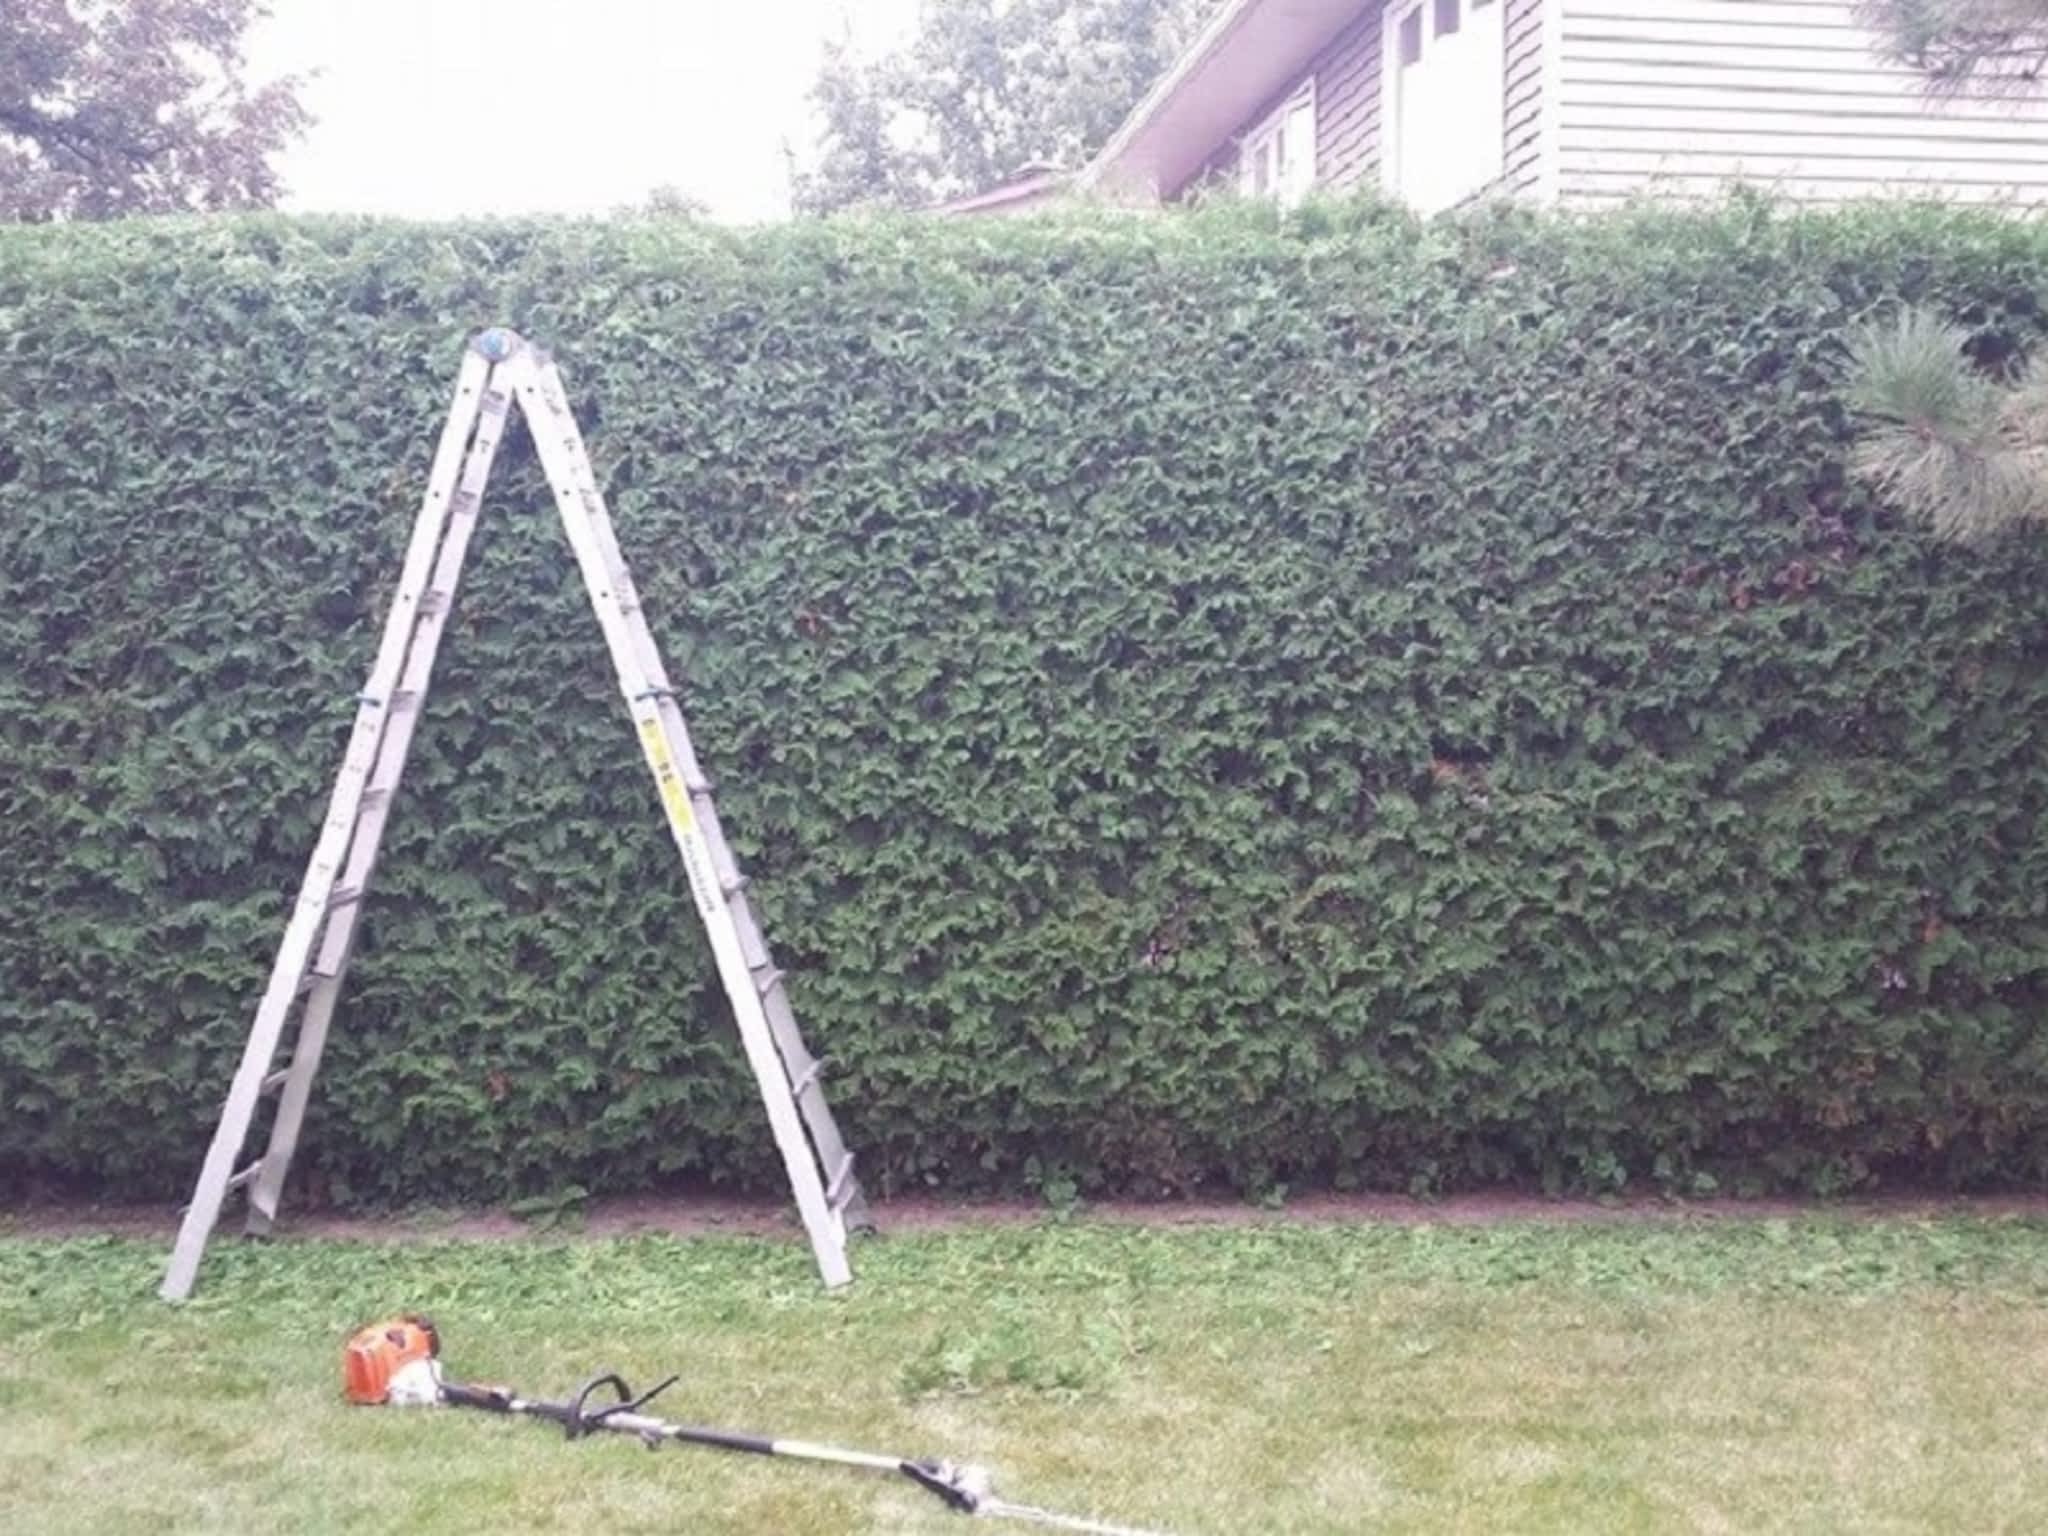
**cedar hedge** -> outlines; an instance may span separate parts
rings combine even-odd
[[[321,810],[465,335],[502,320],[556,345],[808,1033],[836,1062],[835,1100],[877,1186],[1173,1190],[1209,1184],[1749,1188],[2039,1180],[2048,1168],[2047,558],[2037,538],[1979,552],[1939,546],[1843,484],[1842,330],[1901,297],[1963,317],[1992,363],[2042,334],[2048,228],[1922,207],[1797,216],[1742,200],[1717,210],[1572,221],[1505,213],[1425,227],[1372,204],[1013,222],[839,221],[739,233],[673,222],[439,225],[268,219],[8,230],[0,241],[0,1156],[8,1180],[176,1193],[195,1168]],[[523,440],[502,464],[400,807],[308,1139],[301,1194],[357,1201],[653,1185],[682,1176],[773,1186],[773,1158],[583,596]]]

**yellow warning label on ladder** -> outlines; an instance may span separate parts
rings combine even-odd
[[[641,723],[640,732],[647,757],[656,777],[661,797],[672,824],[681,832],[692,832],[695,825],[687,791],[670,753],[659,717],[651,717]]]

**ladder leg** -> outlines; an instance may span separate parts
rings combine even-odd
[[[609,649],[691,887],[738,1029],[823,1280],[831,1288],[850,1282],[842,1205],[835,1207],[834,1195],[853,1190],[850,1159],[822,1175],[798,1108],[787,1067],[771,1035],[759,985],[744,953],[729,901],[738,879],[722,880],[719,860],[706,836],[710,821],[699,819],[678,755],[688,738],[675,739],[681,721],[614,539],[554,367],[528,352],[516,359],[518,393]]]
[[[319,933],[328,920],[342,862],[356,834],[364,796],[393,713],[387,706],[412,643],[421,601],[450,515],[457,478],[480,413],[492,364],[475,351],[466,355],[423,500],[415,519],[405,564],[324,822],[213,1137],[180,1226],[159,1294],[171,1301],[190,1295],[204,1251],[228,1192],[260,1173],[260,1166],[234,1171]]]
[[[650,709],[639,719],[643,748],[662,798],[736,1023],[824,1283],[831,1288],[848,1283],[852,1275],[845,1256],[845,1219],[833,1198],[851,1187],[851,1159],[843,1152],[820,1173],[825,1150],[808,1141],[785,1060],[775,1045],[754,971],[748,964],[705,837],[705,824],[694,814],[672,746],[659,715]]]
[[[193,1198],[184,1215],[161,1291],[166,1300],[181,1300],[190,1294],[204,1249],[234,1177],[234,1167],[250,1125],[320,919],[321,912],[302,898],[277,959],[195,1188]]]
[[[804,1042],[791,1006],[784,977],[775,964],[752,908],[745,882],[731,854],[708,785],[689,742],[687,729],[672,698],[657,701],[687,782],[698,785],[691,802],[702,827],[754,987],[761,999],[763,1014],[801,1116],[828,1176],[851,1166],[851,1158],[829,1106],[823,1087],[824,1068]],[[872,1232],[873,1225],[860,1184],[849,1176],[837,1204],[849,1228]]]
[[[558,370],[549,362],[536,371],[544,418],[559,423],[564,467],[573,479],[572,496],[583,505],[586,525],[610,578],[628,637],[703,832],[717,884],[725,896],[754,990],[762,1000],[766,1023],[805,1128],[817,1150],[835,1206],[852,1229],[874,1230],[861,1184],[851,1175],[852,1161],[824,1094],[821,1066],[805,1044],[745,889],[746,885],[724,835],[715,802],[636,591],[567,401]]]
[[[852,1157],[838,1128],[823,1091],[824,1065],[810,1053],[801,1036],[779,974],[763,997],[764,1014],[802,1118],[823,1167],[828,1173],[852,1166]],[[860,1182],[849,1176],[837,1206],[849,1230],[873,1232],[874,1226]],[[734,917],[744,925],[752,922],[751,912],[742,917],[736,910]]]
[[[559,424],[564,465],[574,480],[573,493],[585,509],[587,526],[611,578],[627,631],[703,830],[715,874],[738,929],[742,951],[762,997],[768,1025],[806,1127],[828,1172],[843,1191],[836,1203],[852,1226],[873,1230],[864,1195],[848,1171],[852,1164],[822,1088],[820,1065],[805,1045],[783,987],[764,983],[780,980],[746,893],[746,885],[725,838],[708,781],[697,756],[600,492],[556,366],[546,361],[535,372],[545,417]]]
[[[308,999],[268,1145],[251,1190],[245,1233],[264,1236],[272,1227],[303,1122],[304,1113],[349,963],[388,820],[420,716],[510,405],[509,395],[494,379],[485,386],[481,413],[451,505],[451,512],[394,698],[392,717],[380,746],[341,883],[355,893],[355,901],[330,919],[313,967],[318,980]]]
[[[274,1225],[287,1172],[292,1160],[343,979],[337,975],[322,975],[308,998],[266,1150],[250,1190],[244,1233],[254,1236],[268,1235]]]

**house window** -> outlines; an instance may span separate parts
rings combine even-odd
[[[1507,0],[1397,0],[1385,13],[1390,139],[1385,160],[1390,189],[1424,214],[1455,206],[1499,180],[1504,171],[1505,75],[1503,14]]]
[[[1239,174],[1242,191],[1251,196],[1270,199],[1289,207],[1299,202],[1314,185],[1316,157],[1315,104],[1314,80],[1312,76],[1243,139],[1240,151]]]

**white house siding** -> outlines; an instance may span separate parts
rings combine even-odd
[[[1849,0],[1553,0],[1561,4],[1558,121],[1560,191],[1570,204],[1598,206],[1647,191],[1663,196],[1715,196],[1738,178],[1805,201],[1827,202],[1887,193],[1932,191],[1960,200],[2048,203],[2048,99],[2017,102],[1976,97],[1930,101],[1918,76],[1875,57],[1872,34],[1855,24]]]
[[[1315,80],[1317,111],[1317,184],[1338,190],[1379,186],[1381,176],[1383,57],[1383,2],[1364,0],[1358,18],[1318,54],[1303,73]],[[1504,175],[1501,186],[1518,194],[1534,191],[1539,175],[1542,68],[1542,24],[1544,5],[1556,0],[1502,0],[1506,7],[1504,88],[1506,99]],[[1234,145],[1217,154],[1210,169],[1224,169],[1234,164]],[[1301,83],[1298,78],[1262,108],[1255,122]]]
[[[1359,18],[1314,59],[1310,69],[1316,80],[1317,126],[1317,184],[1339,189],[1377,185],[1380,177],[1382,59],[1380,5],[1364,4]]]
[[[1542,32],[1544,6],[1557,0],[1504,0],[1507,6],[1504,21],[1505,146],[1503,186],[1518,196],[1535,192],[1539,180],[1541,145],[1540,131],[1543,78]]]

